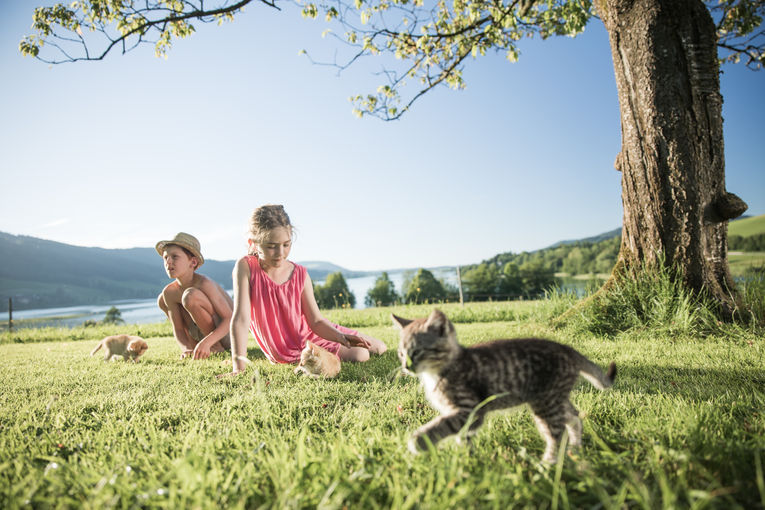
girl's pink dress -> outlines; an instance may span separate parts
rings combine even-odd
[[[340,350],[340,344],[321,338],[311,330],[302,311],[301,296],[304,288],[307,271],[304,266],[296,264],[289,280],[280,285],[276,283],[261,269],[257,256],[246,256],[250,271],[250,288],[251,318],[250,329],[264,354],[272,363],[290,363],[298,361],[305,344],[309,340],[335,354]],[[358,331],[332,324],[343,333],[357,335]]]

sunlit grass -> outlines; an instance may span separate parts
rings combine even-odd
[[[751,272],[758,269],[761,271],[765,268],[765,252],[732,252],[728,257],[730,270],[735,277],[744,277]]]
[[[448,442],[435,452],[412,457],[405,448],[407,435],[436,414],[425,402],[418,380],[400,375],[395,354],[398,333],[388,324],[390,311],[406,317],[426,315],[433,306],[332,312],[332,320],[368,325],[356,327],[385,341],[390,351],[363,364],[345,363],[337,380],[313,380],[295,376],[289,366],[269,364],[251,343],[249,355],[253,362],[244,376],[220,381],[213,376],[231,369],[223,354],[198,362],[179,359],[179,351],[169,334],[147,335],[150,347],[141,363],[106,362],[87,356],[96,341],[63,337],[57,341],[1,344],[0,443],[0,507],[169,508],[477,508],[752,508],[765,503],[762,467],[765,454],[765,346],[761,337],[732,326],[705,338],[632,331],[608,337],[548,326],[558,304],[542,301],[441,306],[454,319],[461,342],[471,344],[498,337],[545,336],[572,345],[602,366],[613,360],[620,369],[615,387],[602,393],[582,381],[571,398],[583,415],[585,446],[580,454],[551,469],[539,464],[544,446],[527,411],[496,415],[468,447]]]

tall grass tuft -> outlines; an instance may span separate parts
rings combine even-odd
[[[742,307],[738,315],[743,322],[747,323],[753,328],[757,328],[765,326],[765,267],[751,269],[743,275],[742,281],[739,285],[739,290],[742,303]]]
[[[629,331],[649,330],[658,335],[681,336],[704,336],[719,330],[719,324],[714,303],[706,295],[693,293],[687,289],[675,269],[660,260],[656,264],[645,267],[640,271],[615,278],[609,288],[600,291],[592,296],[587,306],[583,306],[568,323],[576,330],[603,335],[614,335]]]

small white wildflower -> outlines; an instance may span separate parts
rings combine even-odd
[[[128,473],[130,473],[132,470],[131,466],[127,465],[126,464],[125,471]]]
[[[46,467],[44,471],[45,475],[46,474],[51,470],[55,470],[59,468],[59,464],[55,462],[50,462]]]
[[[159,496],[163,496],[167,494],[167,490],[163,488],[160,488],[156,491]]]

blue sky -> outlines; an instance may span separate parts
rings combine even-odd
[[[155,58],[151,45],[101,61],[50,66],[18,54],[18,41],[30,31],[34,1],[4,0],[0,28],[0,230],[78,245],[114,248],[149,246],[182,230],[197,235],[207,258],[229,260],[246,253],[246,223],[254,207],[266,203],[283,203],[298,229],[292,260],[327,260],[351,269],[366,270],[476,263],[501,252],[539,249],[563,239],[587,237],[619,227],[622,218],[620,175],[612,166],[620,147],[619,109],[607,36],[599,20],[592,20],[581,37],[522,41],[520,62],[511,65],[499,54],[470,61],[465,69],[466,91],[439,89],[427,94],[397,123],[353,117],[348,97],[376,90],[380,61],[368,60],[338,76],[334,69],[313,65],[298,51],[305,48],[318,58],[331,59],[338,44],[322,37],[323,22],[303,20],[289,4],[280,12],[256,4],[224,27],[197,24],[197,34],[175,43],[167,59]],[[727,188],[750,204],[749,215],[765,214],[765,165],[762,154],[765,112],[765,73],[727,65],[722,76]]]

